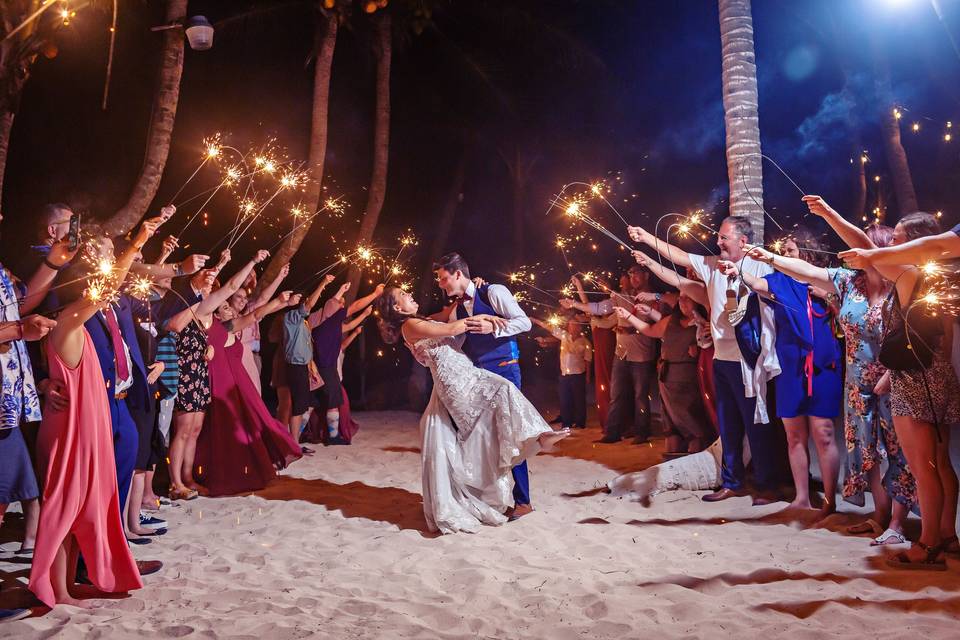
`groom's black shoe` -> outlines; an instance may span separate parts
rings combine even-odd
[[[562,417],[559,415],[550,420],[548,424],[555,424],[562,423]]]
[[[601,439],[594,441],[597,443],[611,444],[612,443],[620,442],[622,438],[615,436],[605,435]]]

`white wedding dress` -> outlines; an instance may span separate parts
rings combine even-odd
[[[430,530],[445,533],[476,532],[482,524],[498,525],[507,521],[503,513],[512,503],[512,467],[540,451],[538,437],[553,430],[513,383],[495,374],[477,367],[460,349],[463,337],[425,338],[408,347],[419,362],[430,369],[434,382],[431,399],[421,419],[422,487],[424,515]]]

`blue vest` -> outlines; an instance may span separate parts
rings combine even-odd
[[[477,365],[481,366],[519,359],[519,350],[515,336],[497,338],[492,334],[479,334],[467,333],[463,348],[464,353]],[[487,292],[489,285],[485,285],[476,289],[473,304],[474,315],[485,314],[498,316],[499,314],[490,306]],[[469,316],[462,304],[457,306],[456,313],[458,320]]]

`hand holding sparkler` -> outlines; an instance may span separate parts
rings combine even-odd
[[[717,268],[721,273],[725,275],[730,279],[736,279],[740,274],[738,265],[733,262],[726,260],[717,260]]]
[[[215,273],[219,273],[226,265],[230,261],[231,257],[231,253],[230,249],[224,249],[221,253],[218,263],[214,266],[213,271]]]
[[[614,312],[618,320],[629,321],[631,318],[635,318],[633,314],[630,310],[623,307],[614,307]]]
[[[559,300],[559,305],[560,303],[561,308],[568,310],[575,307],[576,303],[574,300],[568,298],[564,298]]]
[[[176,207],[172,203],[161,208],[160,213],[161,222],[165,222],[174,216],[176,212]]]
[[[829,206],[821,196],[817,195],[804,195],[801,200],[807,205],[809,212],[819,217],[824,218],[834,217],[839,215],[833,208]]]
[[[648,237],[652,237],[650,233],[643,228],[638,226],[627,226],[628,237],[635,242],[647,243]]]
[[[652,263],[652,258],[643,252],[638,250],[633,250],[631,254],[639,265],[646,267],[650,267]]]
[[[252,260],[254,264],[259,264],[266,260],[270,255],[269,251],[262,249],[257,251],[257,252]]]
[[[865,269],[872,266],[872,259],[874,250],[868,249],[855,248],[843,251],[838,254],[839,258],[847,264],[851,269]]]
[[[649,304],[660,302],[659,301],[663,295],[651,292],[639,292],[634,296],[634,300],[638,303]]]
[[[165,220],[162,216],[152,218],[148,219],[143,222],[133,240],[133,244],[139,252],[146,243],[155,233],[158,228]]]
[[[178,264],[180,275],[191,275],[201,270],[209,259],[209,256],[201,254],[194,254],[189,256]]]
[[[40,340],[44,337],[57,325],[57,321],[38,315],[29,315],[19,320],[20,335],[20,339],[28,342]]]
[[[775,254],[760,246],[752,246],[748,245],[747,248],[746,256],[754,260],[767,264],[774,265]]]
[[[155,264],[164,264],[168,258],[179,245],[179,239],[170,234],[163,242],[161,252]]]
[[[287,307],[294,307],[299,305],[301,301],[303,294],[299,293],[291,295],[287,301]]]

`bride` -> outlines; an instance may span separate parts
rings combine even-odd
[[[443,533],[476,532],[481,524],[500,525],[508,519],[502,514],[512,502],[512,467],[539,452],[550,450],[555,443],[570,434],[569,430],[553,431],[515,385],[504,378],[475,366],[461,350],[462,336],[479,321],[485,320],[499,326],[503,318],[484,315],[448,323],[436,322],[417,314],[419,307],[410,294],[396,287],[390,287],[377,302],[381,334],[387,343],[396,343],[402,338],[418,362],[430,369],[434,382],[431,399],[421,419],[422,485],[424,512],[429,530]]]

